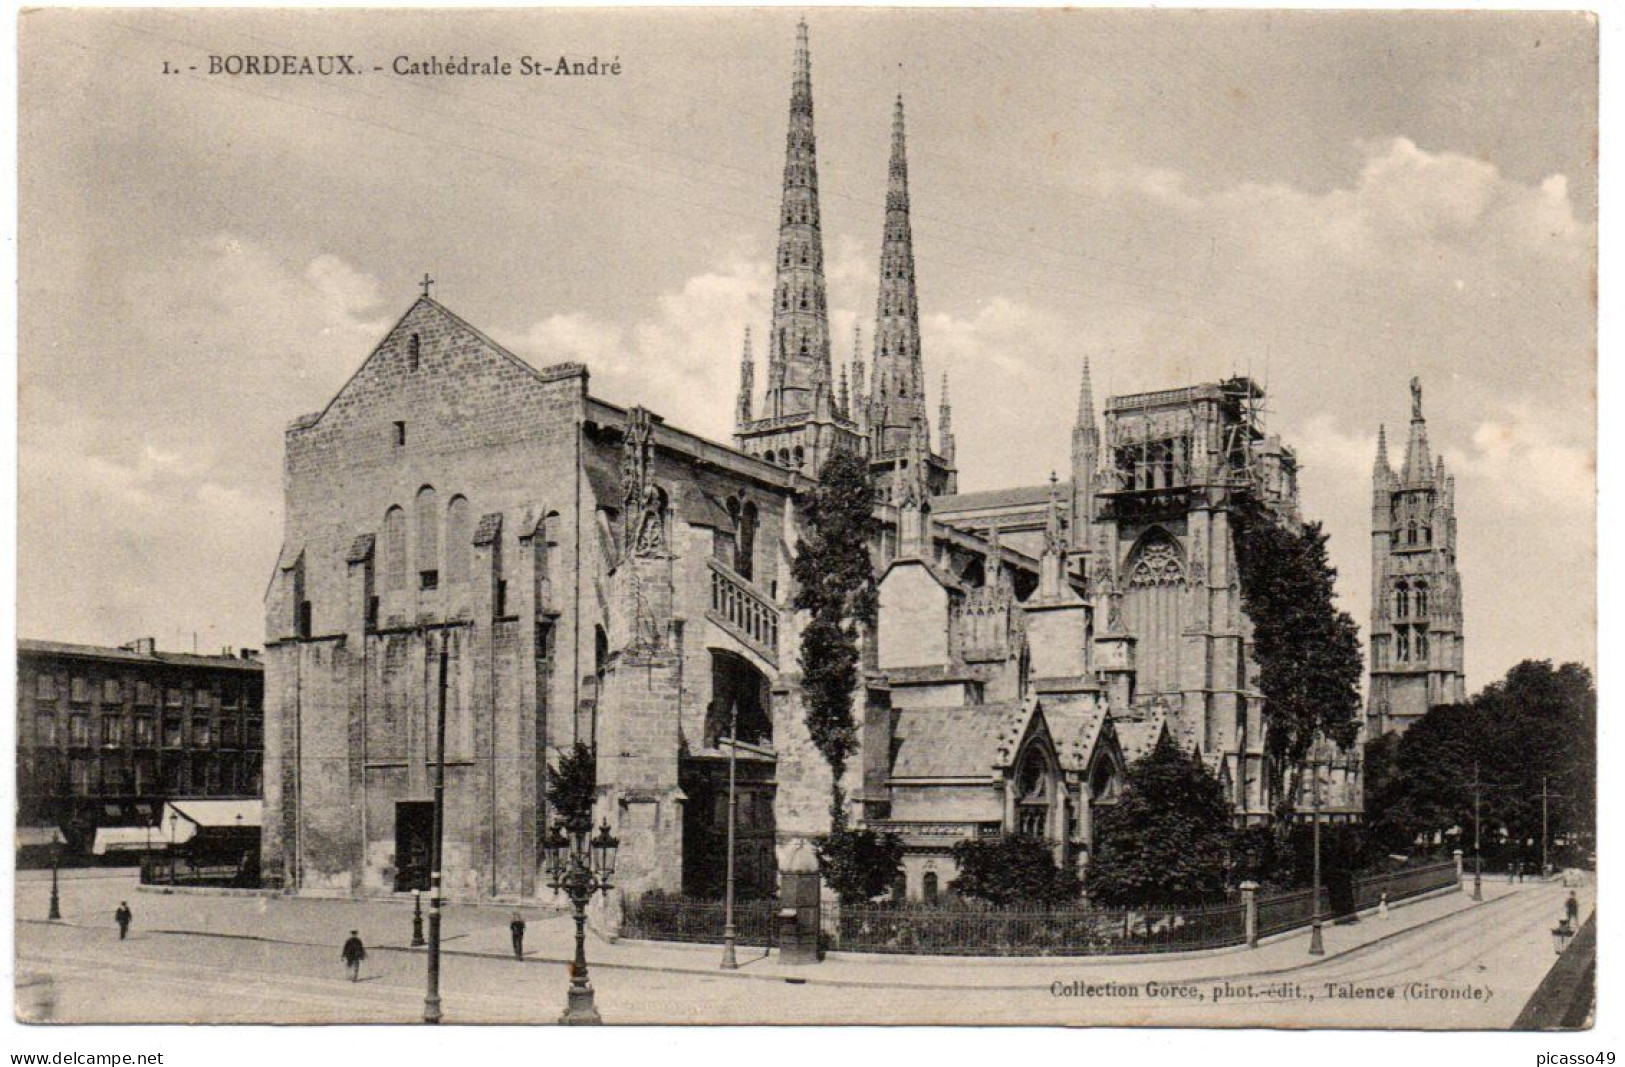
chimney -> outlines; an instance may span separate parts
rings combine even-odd
[[[249,661],[257,661],[259,649],[245,648],[239,650],[238,654],[242,660]]]
[[[124,650],[130,651],[139,655],[152,656],[156,654],[156,643],[154,637],[141,637],[120,647]]]

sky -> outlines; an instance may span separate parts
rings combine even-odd
[[[1456,474],[1470,691],[1527,657],[1595,663],[1596,37],[1590,18],[1564,14],[815,10],[809,17],[829,295],[837,359],[850,355],[853,325],[872,326],[893,97],[905,96],[922,342],[929,381],[950,374],[963,490],[1035,483],[1067,467],[1080,364],[1090,358],[1100,397],[1248,373],[1268,387],[1268,425],[1299,453],[1305,514],[1326,522],[1342,605],[1364,626],[1369,609],[1370,475],[1379,423],[1400,461],[1414,374],[1422,378],[1431,444]],[[648,406],[680,426],[727,440],[744,328],[766,329],[796,12],[695,10],[590,12],[32,11],[20,20],[18,634],[112,645],[150,634],[170,650],[263,644],[262,595],[280,546],[282,431],[291,419],[324,406],[433,275],[435,297],[536,366],[583,359],[598,396]],[[622,74],[594,77],[423,78],[390,74],[395,57],[490,56],[618,60]],[[346,78],[207,76],[209,55],[353,53],[366,73]]]

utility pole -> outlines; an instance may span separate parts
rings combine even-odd
[[[1321,850],[1320,841],[1321,805],[1320,778],[1318,764],[1322,739],[1317,735],[1311,752],[1310,769],[1312,777],[1313,901],[1310,944],[1308,951],[1311,955],[1324,955],[1321,900]]]
[[[724,945],[723,957],[720,965],[722,969],[736,970],[738,966],[736,955],[736,931],[734,922],[736,805],[736,772],[738,700],[731,701],[730,720],[730,738],[728,764],[728,794]]]
[[[1542,775],[1542,790],[1540,794],[1542,817],[1541,848],[1541,873],[1544,878],[1549,871],[1549,800],[1554,799],[1563,799],[1565,795],[1550,793],[1549,788],[1549,776]]]
[[[1474,878],[1472,898],[1475,901],[1482,901],[1481,876],[1481,839],[1480,808],[1482,784],[1480,780],[1479,765],[1475,760],[1473,786],[1474,852]]]
[[[427,982],[423,1021],[427,1024],[440,1024],[442,1016],[440,990],[442,882],[445,764],[446,712],[449,632],[442,630],[440,646],[433,813],[431,852],[431,872]]]

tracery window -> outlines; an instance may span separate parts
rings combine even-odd
[[[1395,594],[1395,618],[1406,618],[1409,613],[1409,585],[1403,581],[1398,584]]]
[[[1136,586],[1172,585],[1181,583],[1184,578],[1184,570],[1175,547],[1166,541],[1155,541],[1142,547],[1129,578],[1129,585]]]
[[[1415,614],[1419,617],[1426,617],[1428,613],[1428,588],[1425,582],[1418,582],[1415,588]]]
[[[1395,639],[1396,645],[1396,660],[1401,663],[1410,661],[1409,627],[1399,627],[1396,631]]]

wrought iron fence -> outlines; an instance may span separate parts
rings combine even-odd
[[[1455,885],[1458,881],[1454,861],[1444,862],[1358,878],[1354,886],[1355,908],[1362,909],[1377,906],[1385,892],[1390,903]]]
[[[1315,908],[1315,890],[1305,889],[1260,897],[1257,906],[1257,934],[1262,937],[1309,924],[1313,916]],[[1329,893],[1324,885],[1320,890],[1320,904],[1323,916],[1329,914]]]
[[[622,936],[642,939],[722,944],[725,923],[725,905],[719,901],[650,894],[627,903],[623,912]],[[770,946],[774,944],[775,917],[779,906],[774,899],[735,902],[734,908],[736,943],[741,945]]]
[[[1135,909],[1085,908],[1058,910],[984,909],[970,906],[890,905],[835,906],[825,918],[829,948],[857,952],[991,956],[1104,955],[1170,952],[1242,944],[1245,938],[1243,905],[1237,903],[1203,907]]]

